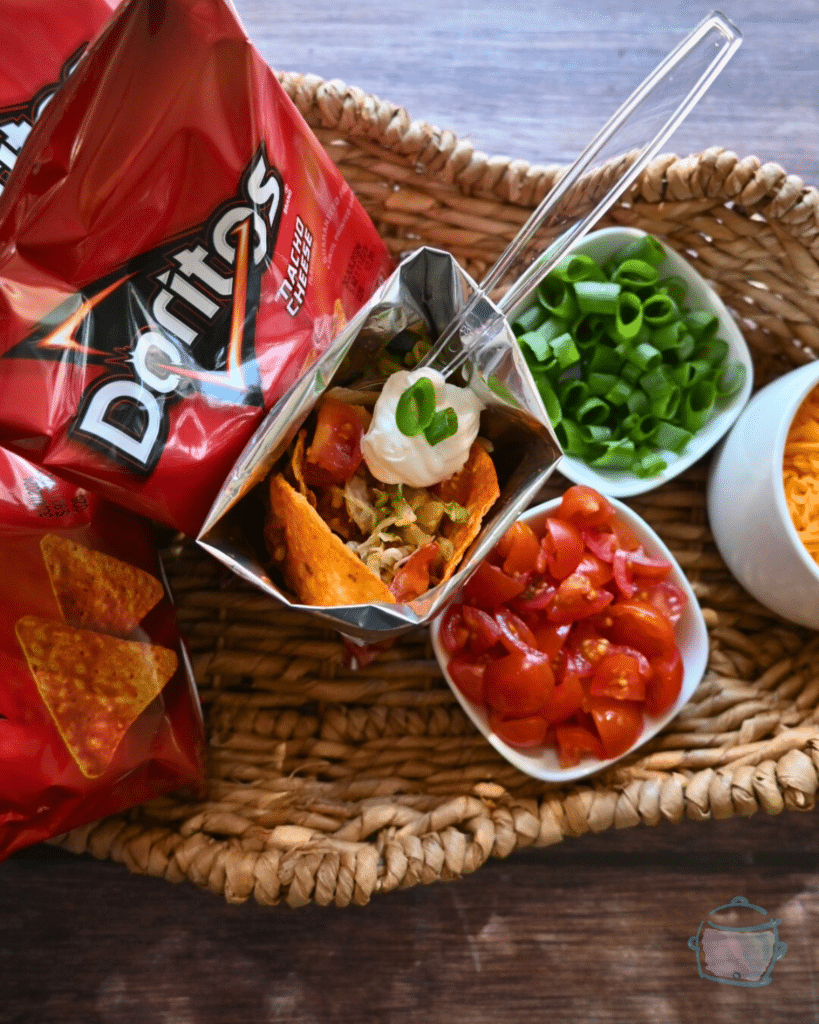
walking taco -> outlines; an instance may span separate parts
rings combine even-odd
[[[277,403],[243,453],[208,516],[198,543],[267,593],[328,620],[347,635],[361,640],[386,639],[431,618],[534,495],[553,468],[561,452],[512,333],[501,316],[486,299],[479,308],[480,331],[462,334],[467,357],[464,377],[448,378],[424,357],[475,287],[448,254],[423,248],[405,260],[341,334],[326,355]]]

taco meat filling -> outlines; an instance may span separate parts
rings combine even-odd
[[[270,479],[265,537],[269,552],[282,571],[286,583],[304,603],[330,605],[373,601],[410,602],[453,574],[499,492],[493,462],[479,439],[469,444],[467,460],[458,472],[428,487],[382,482],[370,470],[362,452],[362,440],[370,427],[376,394],[338,390],[325,395],[307,428],[301,430],[289,448],[282,468]]]

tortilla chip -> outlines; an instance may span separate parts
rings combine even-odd
[[[145,616],[163,597],[164,591],[161,582],[149,573],[107,554],[90,549],[66,537],[49,534],[43,537],[40,544],[45,564],[50,576],[53,590],[65,622],[75,627],[95,630],[126,637],[134,631]]]
[[[453,544],[453,553],[445,563],[440,582],[449,579],[457,569],[467,549],[479,534],[484,517],[499,496],[500,492],[495,467],[490,455],[482,445],[475,441],[471,447],[468,461],[459,472],[433,489],[440,500],[444,502],[454,501],[468,510],[471,515],[466,523],[454,523],[445,518],[439,532]]]
[[[268,524],[267,533],[273,535],[279,530],[283,531],[285,543],[283,571],[286,584],[304,604],[319,606],[349,605],[376,602],[396,603],[386,584],[359,559],[327,525],[304,497],[300,494],[279,474],[269,479],[270,512],[278,525]]]
[[[41,697],[73,759],[86,777],[95,778],[103,774],[109,765],[126,731],[162,690],[177,668],[176,653],[163,647],[118,639],[104,634],[77,629],[58,622],[27,616],[16,622],[16,634]]]

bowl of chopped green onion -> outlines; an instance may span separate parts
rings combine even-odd
[[[750,398],[754,370],[747,345],[726,306],[696,270],[663,242],[635,228],[608,228],[590,234],[574,248],[541,283],[535,301],[515,313],[511,324],[565,455],[557,469],[572,482],[589,485],[606,494],[623,498],[646,492],[674,477],[698,460],[724,436]]]

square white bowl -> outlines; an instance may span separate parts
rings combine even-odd
[[[695,594],[673,555],[654,530],[637,514],[617,499],[609,498],[618,518],[627,525],[649,556],[668,560],[673,565],[669,579],[683,590],[688,601],[674,630],[684,665],[684,675],[680,694],[671,708],[661,716],[644,715],[643,729],[637,741],[619,757],[603,760],[587,757],[574,766],[564,768],[560,766],[555,748],[547,745],[523,749],[510,746],[491,730],[485,709],[467,699],[452,681],[447,670],[448,655],[443,646],[440,635],[442,615],[435,619],[431,626],[431,638],[434,651],[444,677],[467,715],[488,741],[504,758],[521,771],[540,780],[555,783],[569,783],[602,770],[633,753],[651,739],[671,721],[694,693],[706,669],[709,647],[707,628]],[[549,515],[553,514],[562,500],[558,498],[528,509],[521,518],[538,532]],[[453,601],[459,601],[460,595],[456,594]]]
[[[753,385],[753,364],[747,344],[730,313],[719,297],[696,270],[661,240],[657,239],[665,250],[666,258],[659,268],[660,278],[676,276],[684,280],[687,286],[686,308],[707,311],[719,319],[720,326],[719,335],[729,346],[727,363],[740,362],[746,371],[743,387],[727,400],[716,405],[706,423],[695,435],[680,456],[670,452],[658,452],[667,463],[667,468],[654,476],[643,479],[626,470],[595,469],[583,460],[564,454],[557,467],[558,471],[570,481],[590,486],[607,496],[624,497],[642,494],[660,486],[681,473],[707,453],[727,432],[749,400]],[[569,251],[568,255],[584,254],[591,256],[601,265],[632,241],[646,236],[646,232],[632,228],[608,228],[591,233]]]

